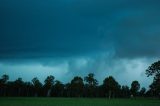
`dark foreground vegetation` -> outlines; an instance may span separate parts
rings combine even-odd
[[[20,98],[0,98],[0,106],[160,106],[160,101],[156,99],[110,99],[94,98],[90,99],[92,98],[30,98],[32,97],[28,98],[18,97]]]
[[[160,61],[156,62],[150,66],[148,68],[146,71],[146,75],[150,76],[154,76],[154,78],[153,82],[150,86],[149,90],[146,91],[146,89],[142,87],[140,87],[140,85],[138,81],[133,81],[131,84],[131,88],[130,88],[126,85],[121,85],[111,76],[105,78],[102,85],[99,85],[97,80],[95,78],[93,73],[89,73],[86,77],[82,78],[79,76],[75,76],[69,83],[65,84],[57,80],[55,80],[54,76],[51,75],[46,78],[43,85],[40,81],[39,81],[37,77],[33,78],[30,82],[24,82],[21,77],[14,81],[9,81],[9,76],[7,75],[3,75],[0,80],[0,96],[3,97],[86,97],[93,98],[91,97],[101,98],[105,97],[110,98],[116,98],[145,97],[159,97],[160,93]]]

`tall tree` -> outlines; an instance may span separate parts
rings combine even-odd
[[[138,94],[138,90],[140,89],[140,85],[138,81],[133,81],[131,84],[131,89],[130,90],[133,96],[137,96]]]
[[[150,95],[155,96],[160,98],[160,77],[156,76],[158,77],[154,77],[153,83],[150,85],[150,90],[152,94]]]
[[[54,76],[51,75],[47,77],[44,82],[45,82],[44,87],[46,91],[47,96],[50,96],[51,91],[51,87],[52,89],[54,82],[54,78],[55,80]]]
[[[150,86],[150,91],[151,91],[153,96],[159,96],[160,98],[160,61],[156,61],[158,62],[155,62],[149,66],[147,70],[146,69],[146,74],[149,78],[149,76],[153,76],[154,77],[153,82]]]
[[[160,76],[160,61],[158,61],[150,65],[146,71],[147,76],[152,76],[156,77]]]
[[[141,97],[144,97],[145,95],[146,89],[143,87],[142,87],[139,93]]]
[[[78,76],[74,77],[71,81],[71,95],[74,97],[79,97],[83,96],[83,89],[84,85],[83,80],[81,77]]]
[[[98,81],[94,78],[94,74],[93,73],[89,73],[84,79],[85,83],[86,81],[85,89],[86,87],[86,91],[85,91],[87,94],[87,96],[91,97],[95,96],[96,92],[95,91],[97,87],[98,83]]]
[[[6,96],[7,88],[7,81],[9,80],[9,76],[5,74],[4,74],[0,80],[0,95],[2,96]]]
[[[17,96],[22,96],[23,91],[22,93],[22,91],[24,82],[23,82],[22,78],[18,78],[17,81],[16,79],[14,83],[15,85],[16,90],[17,94],[16,92]]]
[[[37,77],[36,77],[32,79],[32,81],[34,88],[35,92],[35,96],[40,96],[41,88],[42,88],[42,84],[38,79]]]
[[[9,81],[9,76],[5,74],[1,77],[3,78],[0,80],[2,83],[7,83],[8,79]]]
[[[125,98],[129,98],[130,96],[130,90],[128,86],[122,86],[121,91],[121,96]]]
[[[109,99],[112,97],[118,96],[116,95],[118,94],[120,90],[120,86],[118,82],[111,76],[108,77],[104,79],[106,80],[103,81],[103,85],[106,95],[108,95]]]
[[[24,85],[24,96],[30,97],[28,96],[34,96],[35,92],[33,85],[31,82],[25,82]]]
[[[71,97],[71,91],[72,93],[71,87],[71,83],[68,83],[64,85],[64,94],[63,92],[64,97]]]
[[[64,86],[60,81],[56,80],[55,83],[54,88],[53,86],[52,93],[51,91],[52,96],[58,97],[62,97],[63,95],[64,90]]]

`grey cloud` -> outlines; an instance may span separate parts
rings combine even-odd
[[[43,1],[36,2],[36,1],[28,2],[30,1],[11,1],[9,2],[2,0],[0,5],[1,9],[1,16],[0,20],[2,24],[0,26],[2,30],[0,31],[1,35],[0,50],[0,58],[18,58],[55,57],[70,56],[77,55],[77,56],[99,51],[103,52],[110,49],[107,48],[115,48],[117,57],[134,57],[149,56],[151,57],[158,56],[159,52],[160,52],[158,48],[160,37],[159,38],[160,15],[159,13],[160,9],[158,5],[160,3],[157,1],[152,1],[148,0],[144,2],[145,1],[136,1],[118,0],[110,1],[102,0],[98,1],[94,0],[81,1],[77,0],[71,0],[67,2],[62,0],[60,1],[55,0],[53,1],[49,0],[45,2]]]
[[[15,78],[19,77],[23,77],[25,81],[27,81],[31,80],[35,76],[39,78],[43,82],[47,75],[53,75],[55,76],[57,80],[62,80],[64,84],[65,83],[69,81],[75,76],[81,76],[82,78],[88,74],[89,73],[94,73],[96,78],[99,82],[101,85],[104,79],[104,78],[109,76],[110,75],[111,75],[116,78],[116,79],[120,84],[125,85],[130,85],[133,80],[138,80],[141,84],[143,86],[148,87],[152,80],[145,75],[145,70],[150,64],[156,60],[156,59],[141,58],[133,59],[115,59],[113,54],[111,53],[103,53],[101,54],[100,54],[88,57],[83,57],[71,58],[59,60],[52,59],[52,60],[35,61],[29,62],[29,64],[28,65],[26,61],[22,63],[18,62],[14,63],[15,62],[10,61],[6,63],[2,62],[0,62],[0,66],[1,72],[0,70],[0,75],[4,74],[8,74],[9,75],[11,79],[9,80],[15,80]],[[14,74],[12,72],[13,70]]]

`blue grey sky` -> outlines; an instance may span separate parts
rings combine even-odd
[[[118,80],[120,84],[129,85],[133,80],[137,80],[142,84],[140,85],[147,87],[152,82],[152,78],[147,78],[145,74],[145,69],[153,62],[159,59],[160,49],[159,50],[160,40],[160,0],[84,0],[0,0],[0,75],[6,74],[10,75],[10,80],[14,80],[18,77],[23,77],[23,79],[29,81],[36,76],[42,81],[44,80],[46,76],[52,74],[59,80],[63,81],[64,83],[69,81],[76,75],[85,76],[91,72],[95,74],[100,83],[106,77],[110,75],[114,76]]]

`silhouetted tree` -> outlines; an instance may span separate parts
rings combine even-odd
[[[146,89],[143,87],[142,87],[139,93],[140,96],[143,97],[145,96]]]
[[[138,94],[138,90],[140,89],[140,85],[138,81],[133,81],[131,85],[131,90],[130,88],[131,93],[133,96],[137,96]]]
[[[24,85],[24,95],[22,96],[28,96],[26,97],[33,96],[34,96],[35,92],[35,89],[31,82],[25,82]]]
[[[55,97],[63,97],[64,87],[64,86],[60,81],[56,80],[55,83],[55,84],[51,92],[51,95]]]
[[[119,96],[117,95],[120,91],[120,86],[116,80],[111,76],[110,76],[106,78],[105,79],[103,82],[103,86],[106,96],[108,95],[109,99],[112,97]]]
[[[146,75],[149,77],[150,76],[154,76],[153,82],[150,86],[150,90],[153,96],[159,96],[160,98],[160,61],[158,61],[156,62],[152,64],[151,63],[151,67],[150,65],[146,71]]]
[[[156,62],[152,64],[151,63],[151,67],[150,65],[146,71],[147,76],[154,76],[155,77],[160,76],[160,61],[158,61]]]
[[[156,76],[158,77],[154,77],[153,83],[150,85],[150,89],[152,94],[150,95],[155,96],[160,98],[160,77]]]
[[[75,97],[79,97],[83,96],[83,89],[84,85],[83,80],[81,77],[77,76],[75,77],[71,80],[71,87],[70,85],[71,92],[71,96]]]
[[[16,92],[17,96],[22,96],[22,91],[24,82],[23,82],[22,78],[17,78],[19,79],[15,80],[14,84],[15,84],[16,91],[17,93]]]
[[[1,83],[5,83],[6,84],[9,79],[9,76],[5,74],[4,74],[0,80]]]
[[[40,96],[40,93],[42,88],[42,84],[38,79],[37,77],[36,77],[32,79],[32,81],[34,88],[35,92],[35,96]]]
[[[130,94],[133,94],[135,96],[140,96],[144,97],[144,96],[148,97],[153,96],[158,96],[160,83],[160,79],[158,76],[154,77],[154,82],[150,85],[150,89],[146,92],[145,88],[142,88],[139,93],[140,83],[139,85],[138,81],[133,81],[131,85],[131,89],[130,90],[128,86],[123,86],[121,87],[117,81],[111,76],[105,78],[102,85],[98,85],[98,81],[94,78],[94,74],[93,73],[89,73],[85,78],[84,76],[85,84],[84,83],[82,78],[78,76],[76,76],[72,79],[70,83],[64,84],[63,84],[59,81],[58,80],[54,81],[54,76],[49,76],[45,79],[44,84],[44,85],[39,81],[37,77],[33,78],[31,82],[25,82],[21,79],[23,78],[19,78],[14,81],[7,81],[9,80],[9,76],[7,75],[3,75],[0,79],[0,96],[9,96],[9,97],[13,96],[17,97],[18,96],[30,97],[39,96],[43,96],[62,97],[110,97],[108,98],[121,97],[126,98],[130,97]],[[55,85],[54,83],[55,81]]]
[[[64,85],[64,92],[63,93],[64,97],[71,97],[71,85],[72,84],[68,83]]]
[[[94,74],[93,73],[89,73],[88,76],[85,77],[84,80],[86,82],[85,87],[85,93],[88,95],[86,96],[93,97],[96,95],[96,91],[98,83],[98,81],[94,78]]]
[[[44,82],[45,82],[44,87],[46,96],[50,96],[51,91],[51,87],[52,89],[54,82],[54,78],[55,80],[54,76],[51,75],[47,77]]]
[[[7,81],[9,80],[9,76],[5,74],[4,74],[0,80],[0,95],[2,96],[6,96],[7,88]]]
[[[122,86],[121,91],[121,96],[125,98],[129,98],[130,96],[130,90],[128,86]]]

